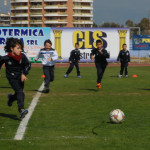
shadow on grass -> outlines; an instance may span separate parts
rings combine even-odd
[[[94,92],[98,92],[100,90],[96,89],[81,89],[79,90],[84,90]]]
[[[0,87],[0,88],[5,89],[7,89],[8,88],[8,89],[12,87],[3,87],[4,86]]]
[[[150,90],[150,89],[142,88],[137,88],[140,90]]]
[[[42,91],[36,90],[29,90],[35,92],[44,93]]]
[[[101,124],[94,127],[92,130],[92,134],[98,136],[98,133],[96,132],[96,129],[100,128],[102,126],[105,124],[106,127],[106,124],[111,124],[111,125],[119,125],[123,123],[118,123],[118,124],[117,123],[113,123],[109,121],[109,122],[102,121],[102,123]],[[105,124],[105,123],[107,123]]]
[[[112,75],[109,77],[114,77],[118,78],[118,75]]]
[[[0,113],[0,117],[8,118],[11,119],[20,121],[20,120],[17,116],[17,115],[10,114]]]

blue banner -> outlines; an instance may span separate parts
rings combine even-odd
[[[134,35],[132,39],[133,45],[133,50],[150,50],[150,35]]]
[[[35,27],[37,28],[31,27],[23,27],[25,28],[17,27],[0,27],[0,55],[5,55],[4,48],[7,38],[13,37],[16,38],[21,39],[24,44],[24,49],[27,54],[31,60],[33,59],[40,49],[44,47],[44,41],[51,38],[50,37],[51,28],[45,28]]]

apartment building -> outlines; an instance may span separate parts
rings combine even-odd
[[[93,0],[11,0],[11,26],[14,27],[92,27],[93,25]]]
[[[9,27],[10,25],[10,13],[6,14],[7,13],[0,13],[0,27]]]

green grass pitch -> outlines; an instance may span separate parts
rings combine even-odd
[[[20,123],[16,101],[10,109],[6,104],[7,98],[7,94],[12,91],[5,76],[5,72],[3,68],[1,72],[2,76],[0,79],[0,150],[46,150],[128,150],[150,150],[149,140],[150,142],[150,67],[129,67],[129,73],[130,77],[121,79],[116,77],[119,72],[120,67],[108,67],[105,72],[102,84],[102,89],[97,91],[96,84],[96,71],[95,67],[86,67],[81,69],[82,79],[77,78],[76,75],[75,68],[68,78],[63,77],[67,68],[55,68],[55,80],[51,85],[51,90],[50,94],[42,94],[33,114],[28,124],[24,139],[21,141],[14,141],[13,139]],[[25,103],[27,109],[36,92],[39,88],[43,81],[41,77],[42,73],[42,68],[32,68],[28,77],[29,79],[25,85],[25,92],[26,96]],[[117,108],[123,110],[125,114],[125,121],[121,124],[113,124],[109,123],[109,112]],[[132,78],[132,74],[137,74],[139,78]]]

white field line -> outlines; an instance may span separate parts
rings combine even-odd
[[[26,130],[26,128],[30,119],[35,108],[42,93],[38,91],[42,91],[44,88],[44,81],[36,94],[33,99],[28,109],[29,112],[28,113],[25,117],[25,119],[24,117],[22,121],[21,121],[15,136],[14,139],[15,140],[23,140],[24,135]]]

